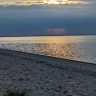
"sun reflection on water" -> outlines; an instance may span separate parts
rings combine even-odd
[[[44,37],[7,37],[3,38],[5,37],[0,38],[0,48],[14,50],[21,51],[25,52],[38,54],[50,56],[55,57],[67,59],[82,61],[94,63],[96,63],[96,51],[93,50],[96,50],[96,36],[46,36]]]

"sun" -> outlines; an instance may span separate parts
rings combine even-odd
[[[41,0],[41,2],[43,2],[45,4],[64,4],[68,2],[68,0]]]
[[[49,0],[48,4],[59,4],[59,2],[55,0]]]

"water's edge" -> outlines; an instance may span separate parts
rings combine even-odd
[[[76,68],[76,69],[89,71],[94,72],[96,72],[96,65],[92,63],[88,63],[84,62],[71,60],[59,58],[47,56],[35,54],[29,53],[18,51],[4,49],[0,49],[0,55],[9,56],[9,58],[12,57],[18,58],[22,58],[27,60],[31,60],[34,59],[38,61],[36,62],[42,62],[42,67],[44,63],[46,65],[47,64],[49,66],[57,67],[63,69],[66,67]]]

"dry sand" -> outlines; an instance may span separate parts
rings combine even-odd
[[[10,89],[19,90],[25,90],[27,95],[28,96],[96,96],[96,65],[94,64],[87,63],[69,60],[61,59],[52,57],[44,56],[33,54],[26,53],[14,51],[0,49],[0,96],[3,96],[6,90]]]

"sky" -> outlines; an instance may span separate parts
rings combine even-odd
[[[76,35],[96,35],[96,0],[82,0],[80,1],[76,0],[70,1],[72,0],[40,0],[42,1],[36,0],[0,0],[0,36],[57,36]]]

